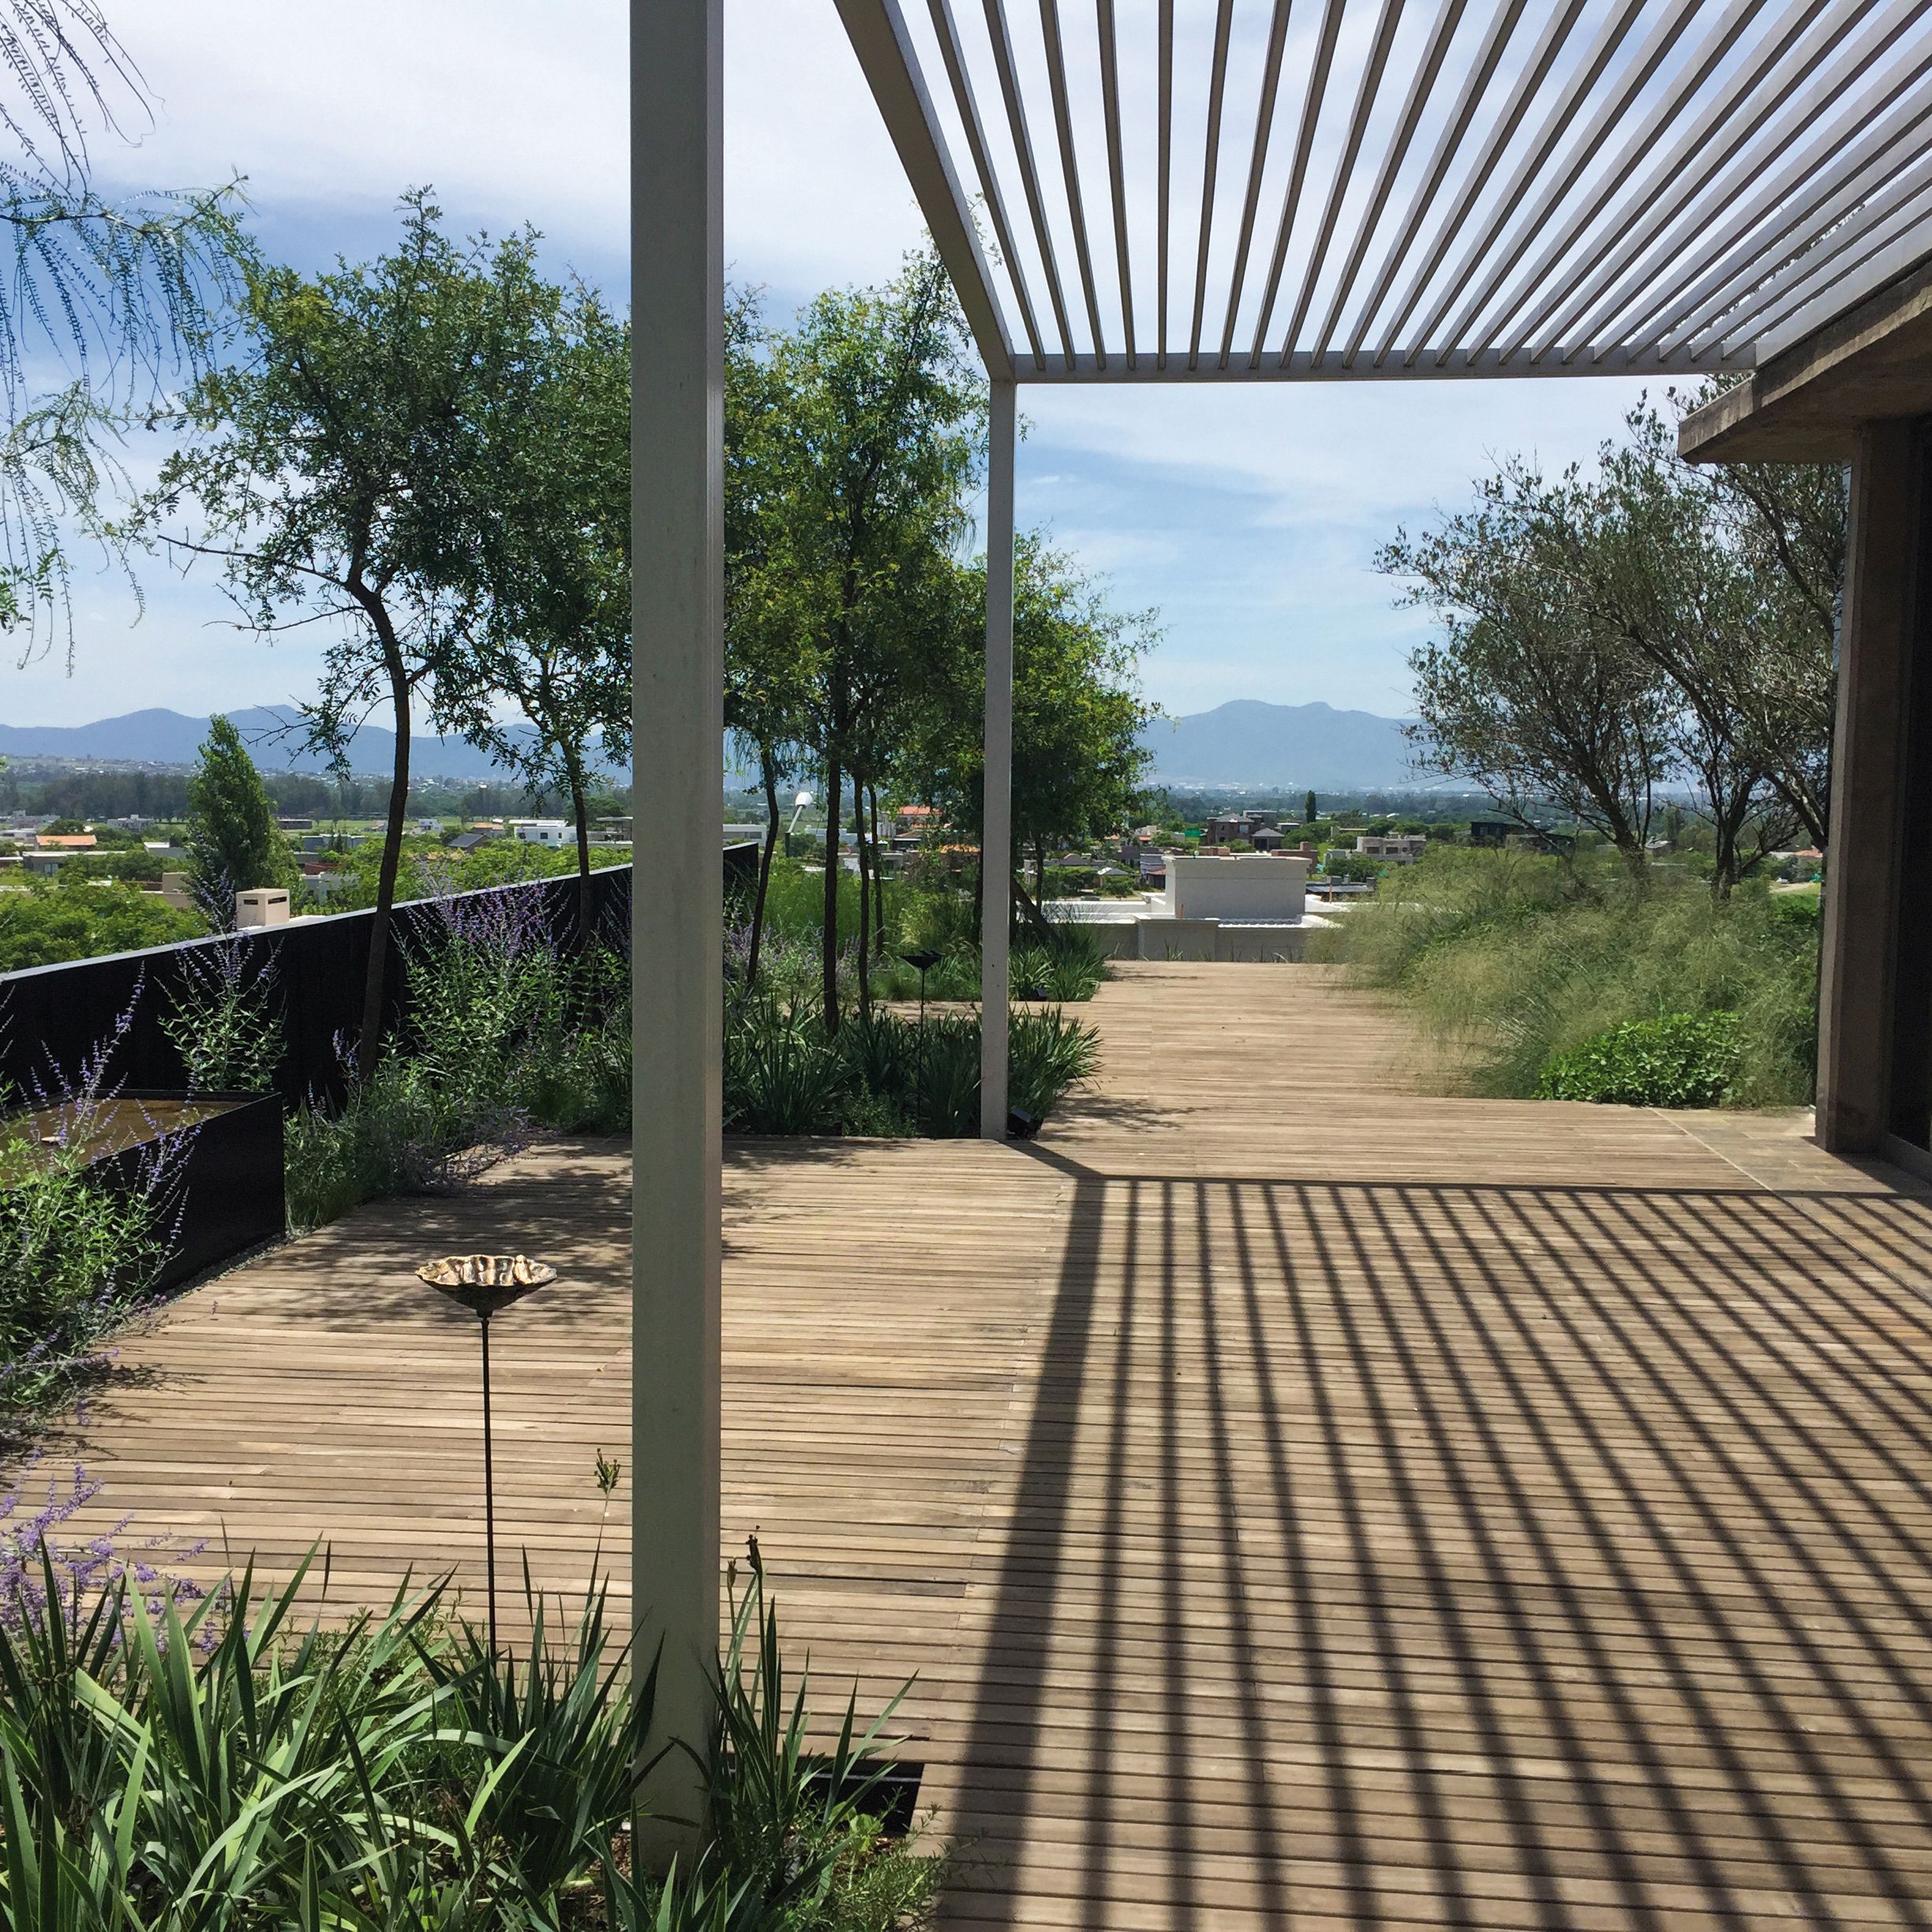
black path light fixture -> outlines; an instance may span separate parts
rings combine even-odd
[[[923,1028],[925,1016],[927,975],[931,968],[939,963],[942,957],[940,953],[930,948],[923,948],[903,953],[900,956],[902,961],[919,972],[920,984],[919,1019]]]
[[[473,1255],[447,1256],[420,1265],[416,1271],[421,1279],[478,1316],[481,1335],[486,1526],[486,1561],[489,1652],[493,1661],[497,1653],[496,1584],[494,1546],[493,1466],[491,1408],[489,1325],[492,1316],[557,1279],[555,1268],[521,1255]]]

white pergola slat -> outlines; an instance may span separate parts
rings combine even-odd
[[[1932,167],[1932,0],[1228,0],[930,1],[915,19],[895,0],[837,1],[992,375],[1027,381],[1391,380],[1471,376],[1717,373],[1753,368],[1772,337],[1932,251],[1926,171]]]

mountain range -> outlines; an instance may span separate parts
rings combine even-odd
[[[1330,791],[1399,789],[1418,785],[1400,720],[1312,702],[1291,706],[1250,699],[1231,701],[1206,712],[1155,721],[1144,732],[1154,779],[1174,785],[1305,788]],[[155,707],[71,727],[0,725],[0,755],[185,766],[193,763],[208,729],[208,720]],[[275,706],[238,710],[229,714],[263,770],[325,773],[329,764],[320,754],[299,750],[299,715],[292,706]],[[502,776],[481,753],[461,739],[420,735],[412,739],[412,770],[422,777],[462,780]],[[380,777],[391,769],[393,733],[367,724],[353,738],[350,763],[358,773]]]
[[[0,724],[0,755],[185,766],[194,762],[210,721],[155,707],[73,727],[23,727]],[[326,774],[331,766],[322,754],[300,750],[300,715],[292,706],[278,706],[239,709],[228,714],[260,769]],[[459,780],[504,777],[485,754],[462,739],[417,733],[411,739],[411,771],[421,777]],[[358,775],[386,776],[392,768],[395,740],[391,730],[365,724],[351,740],[350,765]]]
[[[1341,710],[1319,701],[1291,706],[1249,699],[1231,701],[1206,712],[1155,721],[1144,731],[1141,740],[1152,754],[1151,777],[1175,786],[1312,788],[1320,791],[1366,791],[1421,788],[1429,781],[1413,769],[1403,721],[1357,710]]]

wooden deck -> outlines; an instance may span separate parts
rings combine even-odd
[[[728,1543],[756,1526],[792,1634],[827,1682],[859,1672],[863,1700],[918,1672],[907,1723],[945,1829],[969,1844],[949,1922],[1087,1928],[1927,1925],[1932,1919],[1932,1210],[1915,1185],[1819,1155],[1796,1120],[1472,1102],[1410,1091],[1400,1025],[1318,968],[1141,965],[1102,990],[1104,1080],[1035,1146],[740,1144],[728,1156],[724,1395]],[[602,1526],[593,1459],[627,1435],[624,1167],[616,1151],[577,1145],[534,1154],[462,1202],[376,1207],[192,1295],[124,1351],[122,1386],[94,1409],[82,1451],[110,1514],[284,1563],[316,1537],[331,1544],[337,1595],[386,1591],[405,1563],[481,1574],[474,1335],[410,1279],[421,1256],[509,1240],[559,1264],[564,1283],[503,1318],[496,1351],[504,1534],[548,1584],[580,1588],[600,1530],[623,1574],[623,1522]]]

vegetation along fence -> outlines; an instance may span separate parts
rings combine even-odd
[[[142,1091],[180,1090],[186,1071],[163,1024],[174,1008],[170,994],[189,985],[197,954],[227,945],[242,949],[242,971],[249,977],[269,971],[283,1017],[284,1054],[276,1082],[282,1099],[291,1106],[313,1097],[340,1099],[344,1084],[338,1039],[352,1038],[359,1024],[374,913],[364,911],[0,975],[0,1095],[58,1090],[75,1078],[86,1060],[112,1040],[111,1079]],[[456,895],[451,901],[420,900],[397,906],[391,931],[385,1026],[395,1027],[407,1015],[409,957],[456,908],[520,895],[539,895],[552,931],[575,931],[578,881],[569,874]],[[591,874],[594,928],[616,937],[628,934],[632,867],[620,865]]]

